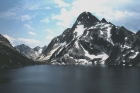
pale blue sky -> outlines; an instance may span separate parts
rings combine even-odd
[[[88,11],[92,13],[94,15],[101,20],[103,17],[109,21],[110,21],[116,25],[120,26],[124,26],[129,29],[135,32],[139,30],[140,28],[140,10],[139,5],[140,7],[140,2],[137,0],[0,0],[0,33],[9,39],[13,46],[21,44],[25,44],[31,47],[48,45],[52,38],[59,35],[67,28],[72,26],[76,19],[79,14],[84,11]]]

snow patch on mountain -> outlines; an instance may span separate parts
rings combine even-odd
[[[66,42],[62,42],[64,43],[61,43],[59,44],[63,46],[66,45]]]
[[[135,52],[134,55],[133,55],[128,58],[133,59],[139,54],[139,52]]]
[[[83,33],[83,31],[87,28],[84,28],[84,25],[77,25],[77,27],[76,27],[74,32],[73,32],[76,36],[77,37],[81,36]]]
[[[103,35],[104,34],[100,29],[100,35]]]
[[[121,45],[121,48],[126,49],[124,48],[128,49],[131,49],[131,47],[126,45]]]
[[[110,56],[106,55],[108,54],[102,53],[98,55],[88,54],[90,53],[81,46],[85,54],[85,56],[91,58],[89,59],[94,59],[101,58],[100,63],[100,64],[104,64],[104,61]]]
[[[77,48],[78,50],[79,46],[78,41],[77,40],[74,44],[76,49]]]
[[[43,49],[40,49],[38,52],[38,54],[41,54]]]
[[[44,61],[42,60],[48,60],[52,55],[61,45],[57,44],[56,44],[52,47],[55,47],[47,53],[47,55],[46,57],[43,53],[38,60]]]
[[[106,26],[104,27],[107,27],[107,41],[111,43],[113,46],[114,44],[111,38],[111,27]]]

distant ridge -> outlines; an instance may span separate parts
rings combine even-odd
[[[47,46],[41,47],[38,46],[34,48],[30,48],[30,47],[24,44],[19,45],[15,46],[15,49],[20,53],[24,55],[28,58],[34,60],[35,60],[43,53]]]

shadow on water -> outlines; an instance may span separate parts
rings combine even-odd
[[[9,78],[0,77],[0,84],[10,83],[11,81],[11,79]]]

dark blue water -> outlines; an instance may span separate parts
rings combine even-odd
[[[97,66],[54,66],[44,65],[40,65],[38,66],[32,66],[24,67],[17,69],[12,69],[8,70],[0,71],[0,93],[140,93],[140,68],[138,67],[117,67]]]

